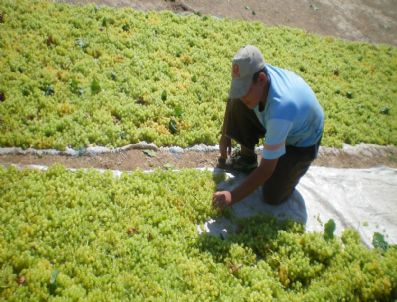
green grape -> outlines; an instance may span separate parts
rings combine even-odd
[[[161,145],[179,145],[183,147],[198,143],[218,144],[217,134],[221,126],[225,100],[230,83],[229,72],[230,59],[242,44],[256,44],[270,64],[301,73],[313,88],[327,115],[323,144],[329,146],[340,146],[344,143],[356,144],[360,142],[382,144],[396,144],[396,111],[392,110],[397,91],[395,87],[397,49],[392,46],[353,42],[327,37],[321,37],[292,28],[269,28],[260,23],[207,17],[171,15],[167,12],[140,12],[124,8],[98,8],[91,5],[75,6],[44,1],[31,4],[26,0],[20,0],[16,6],[8,0],[0,4],[0,10],[6,17],[2,25],[1,83],[0,96],[2,121],[7,129],[0,134],[0,145],[42,148],[84,147],[90,144],[117,146],[144,140]],[[158,123],[158,116],[179,119],[170,125],[164,120]],[[54,113],[68,119],[67,125],[54,117]],[[123,114],[113,114],[112,108],[124,108]],[[371,86],[361,75],[371,74]],[[16,111],[12,108],[33,108],[38,112],[22,109]],[[65,106],[65,100],[70,101],[71,106]],[[12,44],[12,49],[3,47]],[[159,131],[158,124],[164,127]]]

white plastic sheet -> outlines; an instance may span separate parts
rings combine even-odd
[[[79,149],[75,149],[68,147],[63,151],[52,149],[37,149],[31,148],[25,149],[18,147],[0,147],[0,155],[14,155],[12,154],[26,155],[31,154],[36,155],[66,155],[71,156],[94,155],[123,152],[133,149],[137,149],[142,150],[146,149],[155,150],[159,150],[172,153],[180,153],[192,151],[197,152],[208,152],[219,151],[219,145],[210,146],[203,144],[194,145],[194,146],[186,148],[182,148],[178,146],[163,147],[159,147],[154,144],[143,141],[135,144],[129,144],[121,147],[111,148],[103,146],[94,146],[94,145]],[[319,152],[320,156],[344,154],[356,156],[369,157],[384,156],[390,153],[395,154],[397,149],[397,147],[392,145],[384,146],[369,144],[360,144],[352,146],[353,145],[344,144],[342,149],[331,147],[320,147]],[[255,148],[259,152],[263,150],[263,146]]]
[[[386,241],[391,244],[397,244],[397,169],[382,167],[367,169],[341,169],[312,166],[307,173],[301,180],[291,197],[284,203],[278,206],[267,205],[262,200],[262,191],[258,189],[239,203],[232,206],[231,212],[232,218],[240,218],[252,216],[261,213],[270,214],[280,219],[292,219],[304,223],[307,231],[324,231],[324,225],[330,218],[336,222],[336,234],[340,235],[343,229],[352,228],[358,231],[364,243],[368,246],[372,246],[372,240],[374,232],[382,233]],[[214,217],[206,222],[203,227],[197,226],[199,233],[208,232],[217,236],[225,236],[235,230],[234,219],[228,219],[224,217]],[[220,189],[230,190],[239,185],[245,176],[239,175],[231,177],[220,185]]]

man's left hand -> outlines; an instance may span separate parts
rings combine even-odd
[[[227,207],[231,205],[232,205],[232,197],[231,192],[227,191],[218,191],[220,192],[215,192],[213,195],[213,207],[222,210]]]

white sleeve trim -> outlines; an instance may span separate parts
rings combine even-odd
[[[270,150],[265,147],[264,148],[262,152],[262,157],[265,159],[276,159],[280,157],[286,153],[286,149],[285,144],[281,144],[280,147],[274,150]]]

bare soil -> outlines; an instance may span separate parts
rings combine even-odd
[[[137,169],[145,170],[159,168],[189,168],[216,167],[218,156],[218,152],[201,152],[191,151],[180,153],[173,153],[161,150],[149,155],[145,150],[139,150],[134,149],[123,152],[102,154],[94,156],[90,155],[78,156],[30,155],[0,155],[0,165],[15,164],[24,166],[27,165],[42,165],[49,166],[56,163],[62,164],[70,168],[94,168],[130,171]],[[333,149],[327,148],[328,152],[321,152],[313,164],[319,166],[342,168],[366,168],[380,166],[385,166],[397,168],[397,147],[390,146],[388,147],[375,147],[369,152],[347,152],[340,149]]]
[[[348,1],[336,0],[218,0],[147,0],[143,1],[133,0],[54,0],[76,4],[95,3],[99,5],[107,5],[119,7],[130,7],[140,10],[169,10],[179,13],[192,13],[259,21],[271,26],[286,26],[302,28],[309,32],[352,40],[359,40],[374,43],[382,43],[397,45],[397,0],[352,0]],[[74,157],[70,156],[34,155],[0,155],[0,164],[39,165],[49,165],[59,163],[71,168],[98,168],[128,171],[137,169],[215,167],[219,152],[195,152],[173,153],[161,151],[156,152],[155,156],[150,156],[141,150],[129,150],[124,152],[99,155]],[[321,166],[351,168],[362,168],[378,166],[382,165],[397,168],[397,147],[384,148],[380,147],[374,152],[353,154],[342,150],[322,153],[313,164]]]
[[[351,0],[347,1],[339,0],[213,0],[104,0],[56,0],[54,1],[80,4],[95,3],[99,5],[106,5],[118,7],[130,7],[140,10],[169,10],[179,13],[195,13],[226,18],[234,18],[259,21],[270,26],[285,26],[301,28],[309,32],[352,40],[359,40],[374,43],[381,43],[397,45],[397,0]]]

